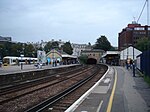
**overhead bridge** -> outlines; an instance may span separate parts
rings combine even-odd
[[[86,55],[88,57],[87,62],[87,64],[98,64],[100,61],[100,59],[102,55],[105,51],[100,49],[94,49],[90,50],[86,50],[82,51],[82,55]]]

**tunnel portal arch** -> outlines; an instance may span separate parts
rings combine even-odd
[[[87,64],[97,64],[97,60],[93,58],[89,58],[87,61]]]

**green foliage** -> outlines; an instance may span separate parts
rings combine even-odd
[[[59,46],[58,42],[49,42],[45,45],[44,49],[47,53],[48,52],[52,49],[54,48],[57,49],[59,48]]]
[[[0,52],[1,58],[2,58],[6,56],[17,56],[18,57],[22,54],[24,54],[24,56],[34,57],[33,56],[35,57],[36,50],[33,46],[32,44],[18,43],[14,43],[6,42],[2,44],[0,44]]]
[[[137,49],[139,49],[141,51],[145,51],[149,49],[150,47],[150,40],[149,42],[148,38],[144,37],[144,38],[138,40],[137,44],[135,45]]]
[[[150,77],[145,75],[144,74],[144,79],[150,86]]]
[[[49,52],[52,48],[52,43],[50,42],[48,42],[45,46],[44,48],[45,52]]]
[[[111,45],[110,43],[105,36],[102,36],[98,38],[94,47],[96,49],[101,49],[105,51],[106,51],[110,50],[112,46]]]
[[[111,46],[110,51],[118,51],[114,48],[116,47]]]
[[[82,55],[79,57],[78,58],[81,64],[86,64],[87,62],[88,56],[86,55]]]
[[[58,42],[54,41],[56,42],[52,42],[52,47],[54,48],[58,48],[59,46]]]
[[[146,74],[141,72],[138,70],[137,69],[137,73],[141,76],[143,77],[144,75],[144,79],[146,83],[147,82],[150,86],[150,76],[146,75]]]
[[[70,43],[71,42],[67,42],[63,45],[62,46],[63,51],[70,55],[73,53],[73,49]]]
[[[25,56],[30,57],[32,57],[35,50],[32,44],[27,44],[29,45],[25,44],[24,47],[24,52]]]

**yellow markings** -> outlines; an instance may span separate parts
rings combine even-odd
[[[106,112],[111,112],[112,105],[115,91],[116,87],[117,79],[117,70],[115,68],[115,76],[113,88],[111,94],[108,105],[107,110]]]

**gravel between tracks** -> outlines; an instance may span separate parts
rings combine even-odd
[[[25,96],[9,102],[7,103],[3,103],[5,104],[0,105],[0,112],[18,112],[26,110],[27,108],[32,106],[46,99],[51,96],[56,95],[54,94],[58,93],[66,88],[67,88],[75,83],[88,75],[90,75],[90,72],[89,74],[85,73],[87,74],[82,74],[82,76],[79,76],[75,78],[59,83],[49,87],[43,89],[35,92],[31,94],[25,95]],[[93,70],[95,69],[91,70],[91,72],[95,71]]]

